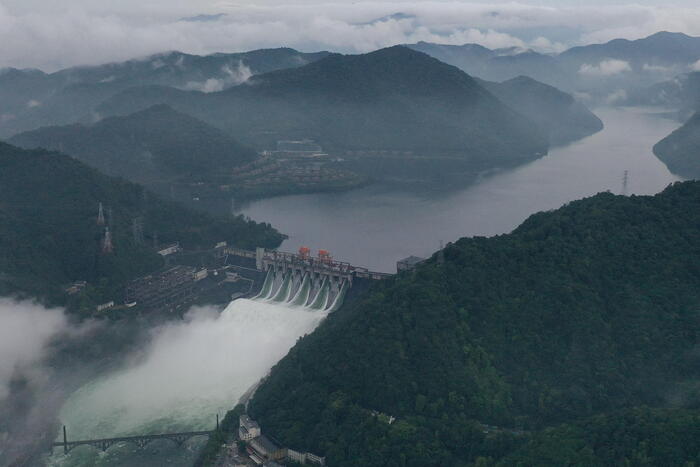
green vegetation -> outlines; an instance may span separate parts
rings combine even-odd
[[[700,178],[700,113],[695,113],[683,126],[673,132],[654,146],[653,150],[655,154],[661,161],[665,163],[671,172],[687,179],[696,179]]]
[[[226,173],[233,168],[251,161],[256,157],[256,152],[241,145],[225,132],[189,116],[175,111],[166,105],[157,105],[128,116],[108,118],[90,126],[77,124],[60,127],[48,127],[20,134],[10,139],[10,143],[26,148],[42,148],[64,152],[109,175],[123,177],[133,181],[147,184],[160,182],[165,184],[185,178],[191,182]]]
[[[211,248],[220,241],[246,248],[258,246],[277,247],[284,237],[268,224],[260,224],[240,218],[229,219],[215,218],[160,199],[134,184],[106,176],[65,155],[40,150],[28,151],[0,142],[0,295],[17,293],[46,298],[50,301],[61,303],[66,299],[60,287],[77,280],[86,280],[90,285],[80,299],[89,302],[113,298],[115,289],[128,280],[159,268],[164,262],[152,247],[156,239],[160,245],[178,241],[186,248]],[[100,250],[105,228],[97,225],[98,206],[100,202],[104,204],[105,214],[113,237],[114,251],[110,254],[102,254]],[[136,245],[133,234],[133,219],[141,217],[145,244]]]
[[[572,203],[556,211],[533,215],[511,234],[488,238],[465,238],[444,248],[444,262],[436,255],[413,271],[375,285],[367,296],[332,314],[315,332],[301,340],[275,368],[251,401],[249,409],[265,430],[288,446],[326,455],[331,466],[434,466],[487,465],[513,457],[524,465],[576,465],[557,461],[570,458],[563,445],[591,447],[589,459],[617,465],[634,465],[643,453],[658,466],[697,461],[697,452],[684,436],[664,436],[664,444],[644,442],[668,428],[680,432],[698,415],[700,370],[698,352],[700,322],[700,182],[675,183],[658,196],[621,197],[606,193]],[[677,412],[646,414],[644,407],[677,406]],[[374,410],[398,418],[391,425],[372,415]],[[582,435],[580,426],[590,427],[591,432]],[[549,457],[555,462],[528,462]],[[596,443],[610,439],[608,448]],[[552,431],[547,427],[567,424]],[[621,431],[608,435],[618,425]]]
[[[623,466],[683,466],[690,467],[700,465],[700,411],[653,409],[643,407],[588,418],[572,424],[561,425],[537,434],[512,455],[497,463],[482,459],[482,465],[515,466],[519,467],[545,465],[592,467],[616,465]]]

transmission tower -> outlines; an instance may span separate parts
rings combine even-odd
[[[622,189],[622,194],[623,196],[627,196],[628,192],[628,186],[629,172],[630,171],[626,170],[624,171]]]
[[[113,245],[111,233],[109,230],[109,227],[105,227],[104,238],[103,236],[102,252],[103,254],[107,254],[112,253],[113,249]]]
[[[101,225],[99,226],[105,225],[105,218],[104,213],[103,204],[100,202],[98,206],[98,210],[97,225]]]
[[[137,245],[141,245],[144,243],[143,226],[143,217],[135,217],[132,222],[132,230],[134,242]]]

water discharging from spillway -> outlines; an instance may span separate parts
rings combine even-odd
[[[266,374],[273,365],[288,352],[298,338],[312,331],[342,300],[345,286],[337,286],[333,294],[328,283],[318,286],[303,278],[296,284],[292,276],[276,278],[270,273],[259,296],[253,299],[238,299],[229,304],[222,313],[206,309],[192,310],[185,321],[167,324],[156,330],[145,352],[124,369],[97,379],[82,387],[71,396],[60,411],[60,423],[67,425],[69,440],[88,439],[180,431],[206,430],[214,428],[216,413],[222,415],[233,406],[246,391]],[[89,447],[78,447],[65,456],[58,447],[48,461],[49,465],[63,466],[88,465],[189,465],[196,456],[196,451],[204,439],[178,448],[166,441],[151,442],[144,450],[127,443],[116,445],[104,453]]]

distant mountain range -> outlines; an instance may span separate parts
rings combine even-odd
[[[700,71],[686,73],[669,80],[657,83],[647,88],[641,89],[631,94],[627,100],[627,103],[633,105],[644,105],[663,106],[673,109],[679,110],[679,119],[684,122],[697,111],[700,111]]]
[[[142,87],[129,89],[104,102],[97,110],[102,115],[125,115],[155,103],[166,103],[179,111],[188,113],[239,136],[243,142],[260,149],[274,147],[276,140],[306,138],[314,139],[334,154],[372,155],[353,167],[358,170],[366,169],[375,174],[378,159],[403,169],[412,164],[415,174],[438,170],[436,160],[441,156],[455,174],[473,174],[482,170],[515,165],[538,157],[547,152],[548,142],[542,131],[525,117],[509,108],[462,71],[419,52],[397,46],[362,55],[332,55],[303,67],[282,70],[254,76],[244,84],[216,93],[189,92],[168,87]],[[380,158],[382,150],[393,153]]]
[[[680,128],[675,131],[655,145],[653,149],[654,153],[660,160],[666,164],[671,172],[687,179],[700,179],[700,113],[696,113]]]
[[[461,46],[445,45],[422,42],[408,46],[461,68],[468,73],[486,80],[502,81],[525,75],[569,92],[575,91],[594,99],[612,101],[611,93],[621,90],[628,91],[647,87],[657,82],[691,70],[700,62],[700,38],[678,33],[660,32],[651,36],[637,40],[616,39],[603,44],[594,44],[572,48],[560,54],[541,54],[531,50],[505,49],[491,50],[475,44],[466,44]]]
[[[12,144],[26,148],[43,148],[60,151],[71,155],[109,175],[123,177],[149,186],[161,182],[173,181],[187,177],[191,180],[229,171],[233,168],[251,161],[257,157],[255,151],[242,145],[227,133],[187,115],[175,111],[166,105],[160,104],[127,116],[106,118],[93,125],[76,124],[56,127],[46,127],[16,135],[9,140]]]
[[[287,48],[280,48],[238,53],[198,56],[175,52],[166,53],[129,61],[88,67],[75,67],[48,74],[36,70],[0,69],[0,136],[8,136],[17,132],[36,128],[40,126],[72,123],[80,119],[92,120],[91,111],[102,101],[125,89],[135,86],[158,85],[209,92],[218,91],[244,81],[254,74],[303,65],[327,56],[327,52],[303,53]]]

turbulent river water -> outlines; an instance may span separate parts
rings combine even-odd
[[[60,422],[67,426],[69,439],[90,439],[156,433],[214,429],[216,413],[222,415],[287,352],[299,337],[312,331],[325,316],[327,312],[285,304],[243,299],[237,299],[220,313],[214,310],[193,310],[183,322],[172,323],[154,330],[151,344],[122,370],[95,380],[81,388],[70,397],[60,412]],[[102,453],[90,447],[80,447],[64,456],[60,447],[49,459],[49,464],[58,466],[127,465],[140,466],[190,465],[204,439],[199,438],[178,449],[168,441],[151,442],[143,451],[128,443],[117,445]]]
[[[650,148],[679,125],[643,109],[600,109],[596,111],[607,127],[597,134],[570,145],[553,149],[546,157],[516,169],[491,175],[462,190],[413,192],[373,186],[345,193],[280,197],[251,203],[242,212],[256,220],[270,222],[290,237],[281,248],[293,250],[302,245],[330,249],[337,258],[382,271],[393,272],[396,260],[409,255],[427,255],[436,250],[440,241],[453,241],[463,236],[500,234],[511,230],[532,213],[554,208],[575,199],[602,191],[622,192],[623,172],[628,171],[628,193],[652,194],[677,180],[653,155]],[[197,310],[185,321],[154,329],[152,342],[121,370],[90,382],[71,396],[60,411],[60,421],[68,427],[69,439],[89,439],[171,431],[213,429],[216,413],[223,414],[288,351],[299,337],[313,330],[327,313],[297,306],[240,299],[233,302],[220,314],[212,310]],[[194,440],[182,448],[175,448],[167,441],[152,442],[142,451],[129,444],[112,447],[105,454],[83,446],[66,456],[58,452],[47,460],[50,466],[130,465],[189,465],[203,440]]]
[[[491,175],[463,189],[450,191],[401,191],[379,186],[371,186],[358,190],[342,193],[285,196],[258,201],[244,207],[241,212],[255,220],[269,222],[290,237],[280,249],[294,251],[302,245],[330,250],[337,258],[384,272],[394,272],[396,260],[410,255],[425,256],[437,250],[440,242],[454,241],[463,236],[492,235],[509,232],[534,212],[556,208],[567,202],[603,191],[621,192],[624,171],[628,171],[628,193],[654,194],[677,179],[652,153],[652,146],[680,125],[676,122],[659,117],[654,110],[635,108],[601,108],[594,112],[604,121],[605,130],[569,145],[552,149],[546,157],[515,169]]]

